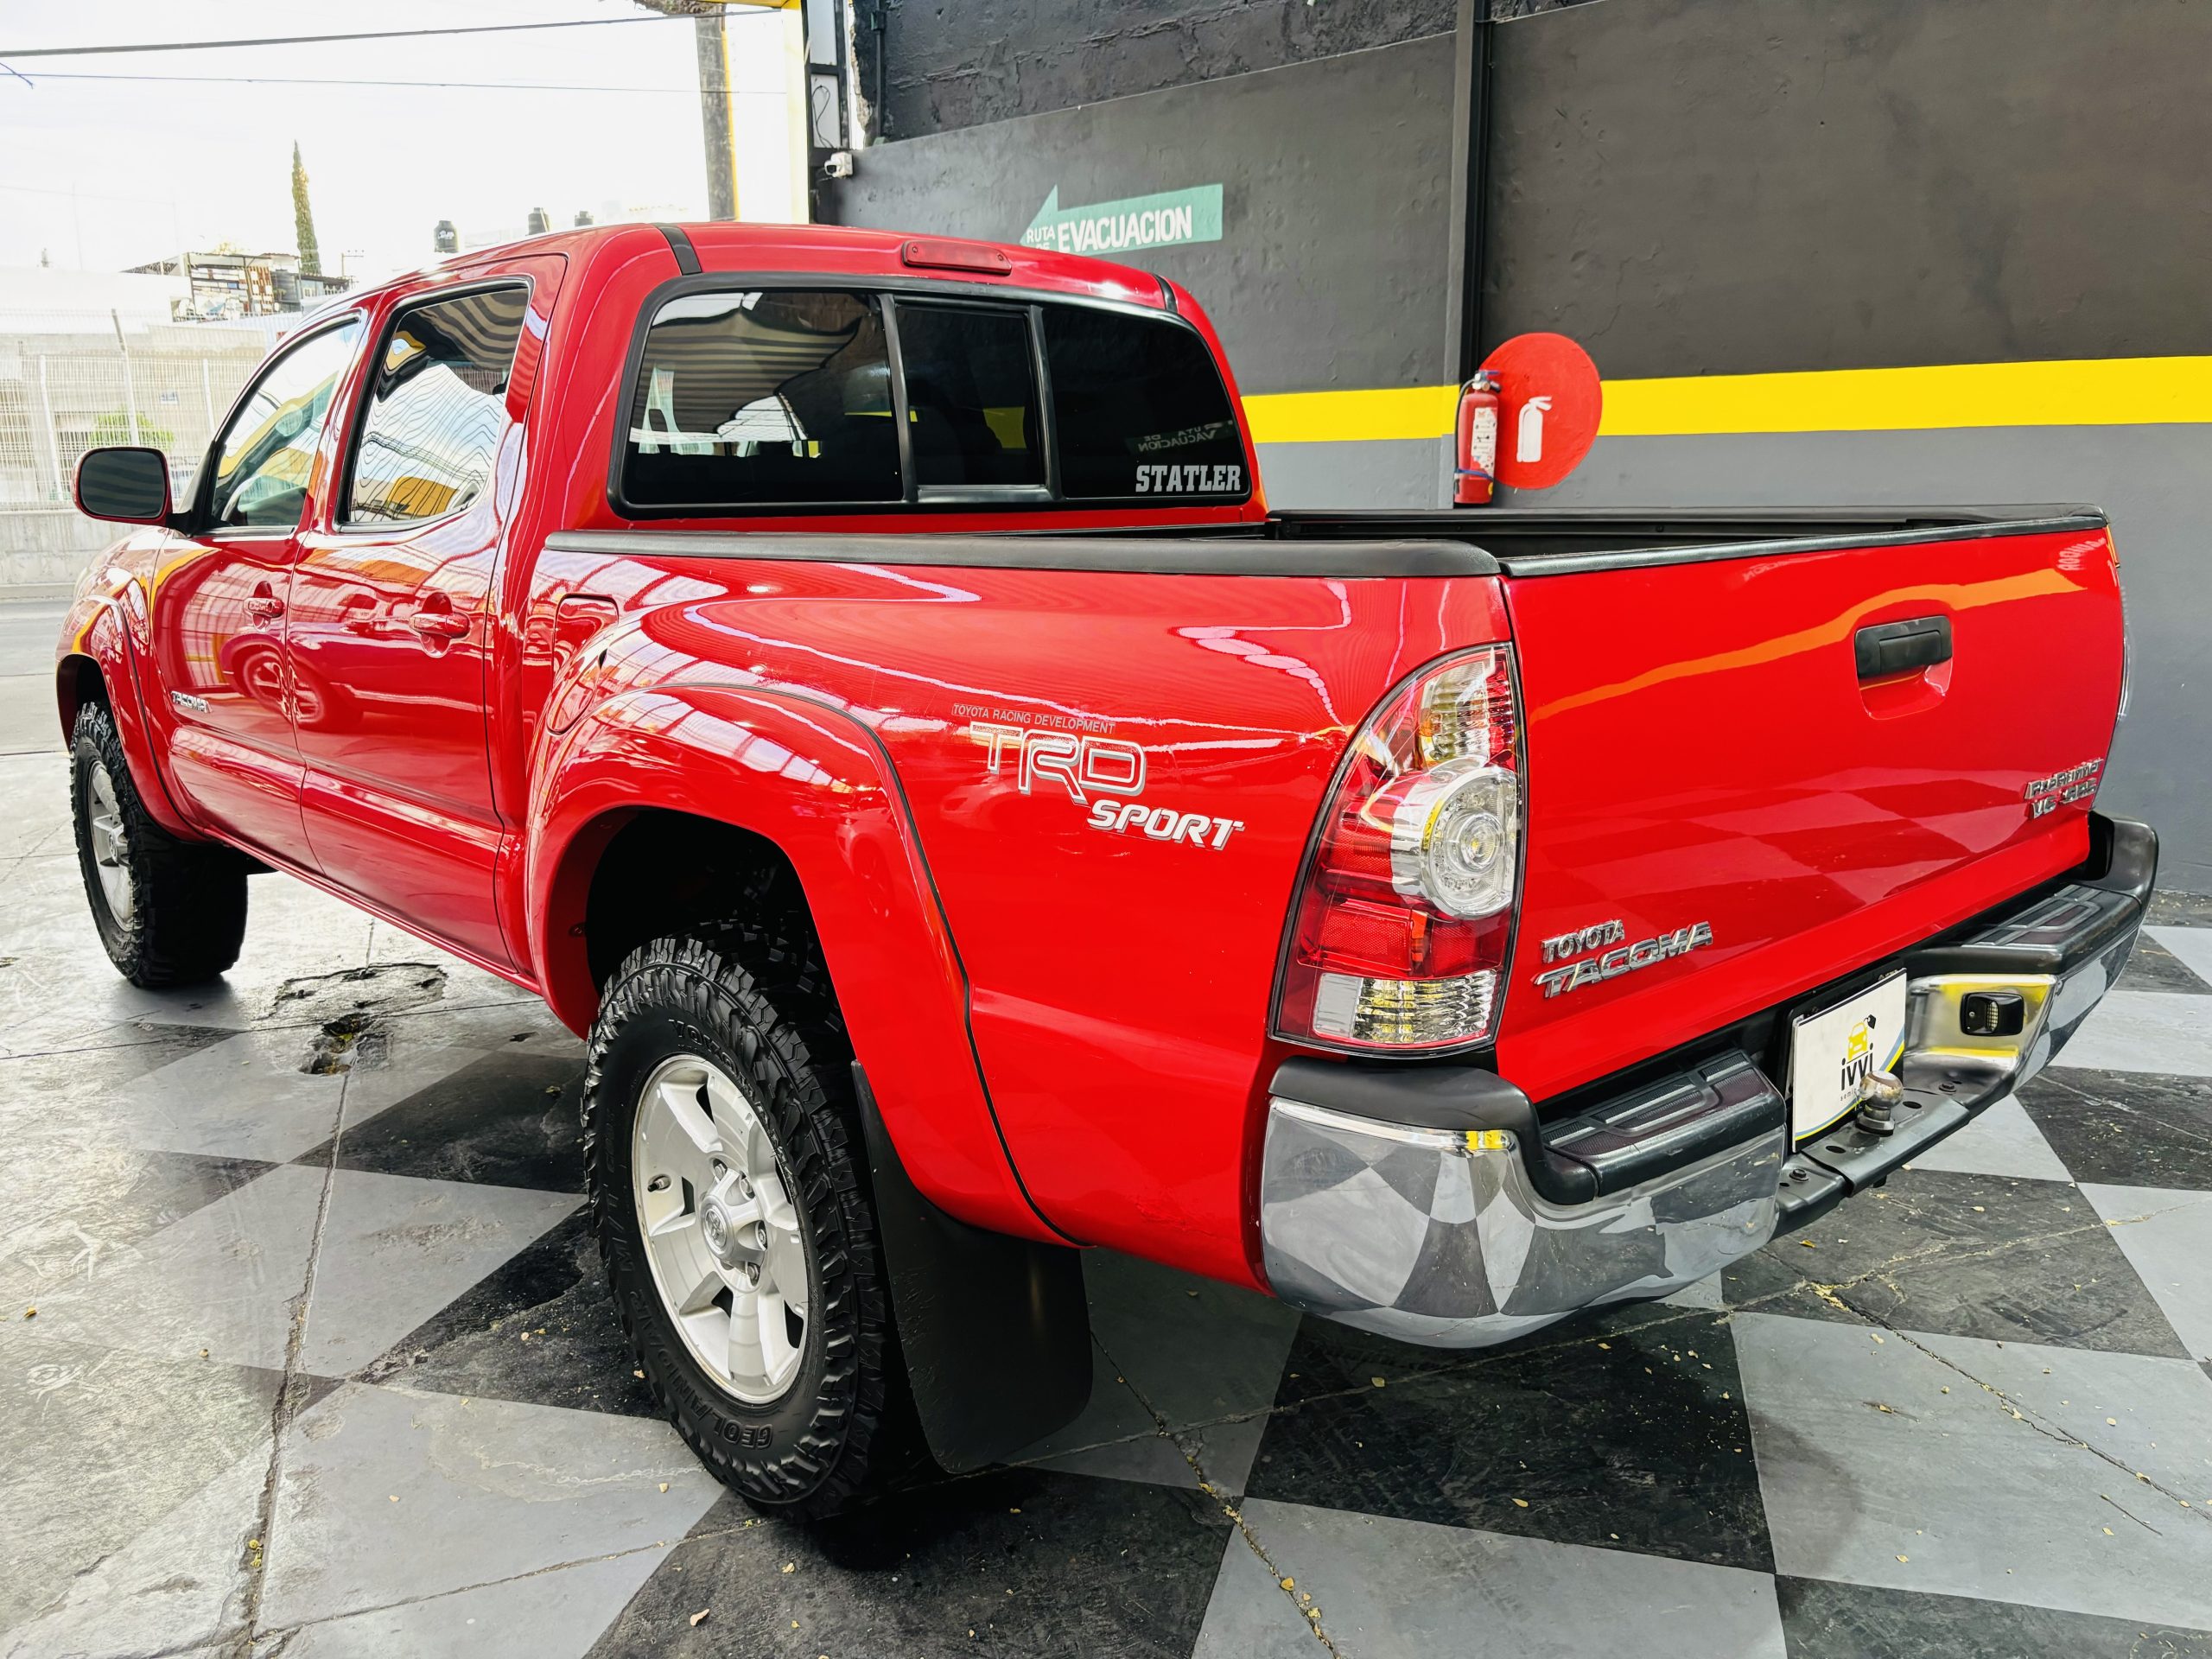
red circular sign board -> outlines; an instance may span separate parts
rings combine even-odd
[[[1599,372],[1588,353],[1570,339],[1554,333],[1535,333],[1515,337],[1495,348],[1481,366],[1499,382],[1499,423],[1495,474],[1500,483],[1518,489],[1545,489],[1561,482],[1586,456],[1596,435],[1603,410]]]

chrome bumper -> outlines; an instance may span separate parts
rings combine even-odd
[[[1293,1306],[1424,1346],[1465,1348],[1498,1344],[1586,1308],[1669,1295],[1765,1244],[1779,1226],[1799,1225],[1960,1128],[2050,1062],[2120,971],[2137,937],[2156,867],[2156,839],[2144,826],[2101,821],[2101,869],[2000,918],[1906,954],[1910,1027],[1892,1129],[1881,1135],[1847,1122],[1790,1149],[1783,1093],[1742,1048],[1729,1048],[1562,1121],[1541,1124],[1529,1099],[1500,1077],[1470,1068],[1355,1065],[1301,1058],[1284,1063],[1272,1087],[1259,1185],[1264,1270],[1276,1294]],[[2018,990],[2025,1006],[2021,1032],[2005,1038],[1971,1036],[1961,1029],[1960,1004],[1971,990]]]

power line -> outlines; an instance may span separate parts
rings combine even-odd
[[[288,77],[281,76],[154,75],[84,72],[39,71],[33,76],[17,76],[33,87],[48,81],[84,81],[168,85],[257,85],[533,91],[567,92],[607,92],[680,96],[695,95],[697,87],[658,87],[519,82]],[[728,90],[734,96],[783,96],[733,86]]]
[[[679,20],[662,14],[502,24],[487,24],[272,37],[10,49],[0,49],[0,60],[60,56],[156,53],[384,40],[401,40],[669,22]]]

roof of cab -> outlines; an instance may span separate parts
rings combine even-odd
[[[582,256],[649,238],[670,246],[671,265],[676,257],[669,232],[678,232],[690,243],[703,274],[796,276],[806,274],[944,281],[1113,300],[1160,308],[1168,303],[1162,280],[1150,272],[1092,258],[1007,243],[986,243],[972,238],[834,226],[705,222],[668,226],[631,224],[571,229],[451,257],[431,269],[458,270],[529,252],[551,252]],[[909,265],[902,256],[906,244],[917,238],[969,242],[1004,252],[1013,266],[1006,274]]]

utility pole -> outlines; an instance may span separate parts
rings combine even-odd
[[[726,16],[733,7],[783,12],[780,44],[793,219],[810,220],[812,177],[832,152],[843,156],[847,146],[844,99],[843,0],[635,0],[642,7],[670,16],[689,16],[694,18],[709,216],[718,220],[741,218],[736,164],[738,149]]]
[[[723,0],[636,0],[641,7],[669,16],[690,16],[695,25],[695,53],[700,92],[709,218],[717,220],[735,220],[739,216],[734,99],[730,85]]]

